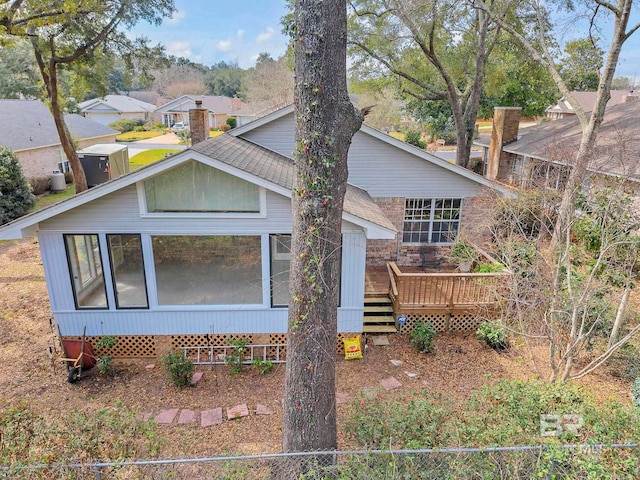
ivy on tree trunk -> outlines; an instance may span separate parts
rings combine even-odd
[[[331,450],[337,448],[335,385],[335,370],[337,327],[337,312],[340,280],[342,212],[347,183],[347,154],[353,136],[360,128],[364,116],[349,101],[346,83],[346,0],[296,0],[294,8],[296,149],[294,153],[296,172],[295,188],[292,193],[292,212],[293,218],[288,340],[284,406],[283,451],[288,452]]]

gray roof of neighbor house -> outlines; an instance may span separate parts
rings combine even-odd
[[[572,94],[581,107],[586,112],[591,112],[597,96],[597,92],[583,92],[573,91]],[[574,114],[574,107],[568,102],[566,98],[562,97],[558,101],[557,103],[548,107],[544,112],[553,113]],[[611,97],[608,103],[608,107],[623,102],[626,96],[633,95],[633,91],[625,90],[610,90]]]
[[[595,146],[592,151],[589,169],[594,172],[612,175],[623,175],[640,182],[640,100],[635,100],[607,107]],[[521,130],[518,140],[504,145],[503,151],[567,165],[572,164],[579,146],[582,134],[582,130],[578,120],[574,115],[566,118],[542,123]],[[488,148],[491,136],[482,135],[475,143]]]
[[[164,104],[156,108],[155,111],[160,112],[172,111],[187,112],[189,108],[193,108],[192,102],[198,100],[202,101],[202,107],[215,114],[231,114],[242,109],[246,106],[240,99],[220,96],[202,95],[183,95]]]
[[[25,150],[60,144],[59,138],[52,115],[47,107],[41,102],[37,100],[24,100],[0,99],[0,145],[8,147],[15,151]],[[73,136],[79,140],[115,135],[119,133],[115,130],[76,114],[65,114],[64,118]]]
[[[285,188],[289,190],[293,189],[295,174],[293,160],[241,138],[224,134],[199,143],[191,147],[192,150],[225,163]],[[366,191],[352,185],[348,185],[345,197],[344,208],[345,212],[391,230],[395,230],[394,226]]]
[[[152,112],[157,107],[153,104],[149,103],[124,95],[107,95],[104,97],[91,99],[78,104],[78,106],[83,112],[91,109],[98,105],[103,105],[115,111],[123,113],[129,113]]]

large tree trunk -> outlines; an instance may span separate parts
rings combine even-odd
[[[57,69],[57,64],[55,58],[55,49],[51,42],[51,58],[49,62],[45,62],[36,36],[32,35],[30,38],[34,53],[47,93],[49,100],[49,106],[64,153],[68,160],[74,176],[75,194],[79,193],[88,189],[85,174],[72,141],[72,137],[67,127],[59,100]]]
[[[75,190],[76,194],[88,189],[85,173],[72,141],[72,137],[64,119],[62,108],[59,102],[56,64],[52,60],[50,63],[50,74],[49,78],[50,88],[50,108],[61,143],[65,155],[69,162],[73,174]]]
[[[283,451],[288,452],[332,450],[337,447],[335,387],[335,370],[337,326],[337,309],[339,296],[341,247],[341,222],[347,178],[347,153],[353,136],[362,123],[362,116],[349,101],[346,84],[346,0],[297,0],[295,4],[295,57],[296,179],[292,197],[293,226],[288,340],[283,429]]]

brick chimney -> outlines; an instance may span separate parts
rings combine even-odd
[[[518,136],[519,123],[521,111],[521,107],[495,107],[494,112],[493,123],[486,177],[491,180],[504,179],[509,175],[512,167],[507,154],[503,152],[502,147],[507,144],[516,140]]]
[[[202,108],[202,100],[195,100],[195,109],[189,109],[189,117],[191,136],[191,144],[194,145],[209,138],[208,110]]]

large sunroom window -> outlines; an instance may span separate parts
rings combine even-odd
[[[98,235],[92,234],[83,234],[81,235],[64,235],[65,244],[75,303],[77,309],[94,308],[108,308],[99,244]]]
[[[147,308],[148,304],[141,238],[139,234],[112,234],[107,236],[116,304],[117,308]]]
[[[210,305],[259,304],[263,302],[262,285],[261,236],[152,236],[152,241],[158,301],[159,305]]]
[[[272,306],[277,307],[288,306],[290,298],[289,281],[290,281],[291,239],[291,235],[271,235],[270,240],[271,260],[270,264],[271,274],[271,292]]]
[[[190,161],[182,165],[144,181],[144,188],[146,203],[147,213],[260,213],[260,187],[252,183],[197,161]]]
[[[450,243],[454,241],[459,230],[462,199],[424,198],[407,198],[405,202],[405,207],[403,229],[403,243],[412,244],[441,243]]]

